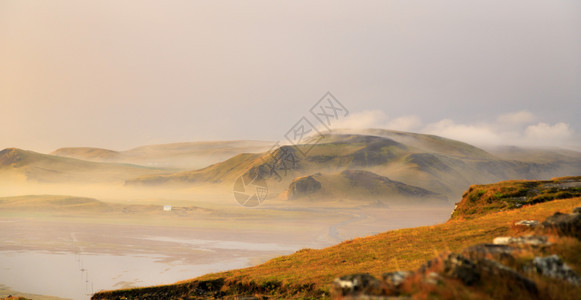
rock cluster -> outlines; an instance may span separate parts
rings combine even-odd
[[[566,214],[557,212],[552,216],[546,219],[542,224],[544,228],[556,231],[557,234],[562,235],[575,237],[581,240],[581,207],[576,207],[571,214]]]
[[[449,253],[430,260],[415,271],[400,271],[385,273],[380,280],[369,274],[359,274],[344,276],[334,281],[333,295],[338,298],[349,299],[406,299],[411,293],[409,287],[413,286],[415,290],[422,290],[422,286],[444,287],[458,281],[467,286],[478,286],[492,283],[510,287],[507,292],[522,298],[540,298],[539,289],[536,282],[527,277],[533,274],[537,274],[576,285],[581,285],[581,277],[557,255],[532,257],[529,262],[523,264],[522,260],[530,257],[531,249],[536,249],[536,253],[542,253],[550,248],[549,235],[526,235],[524,236],[510,236],[493,238],[493,244],[480,244],[466,248],[460,253]],[[556,213],[545,220],[542,224],[533,220],[525,220],[518,223],[537,232],[544,230],[547,234],[555,234],[581,238],[581,207],[577,207],[571,214]]]
[[[547,257],[535,257],[532,261],[529,269],[543,275],[556,279],[564,280],[577,285],[581,285],[581,277],[574,272],[567,264],[563,262],[559,256],[555,255],[552,255]]]

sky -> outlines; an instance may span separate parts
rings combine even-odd
[[[329,90],[349,110],[350,116],[334,125],[344,127],[374,127],[436,134],[480,145],[556,146],[581,150],[581,1],[496,0],[300,1],[0,1],[0,148],[17,147],[47,153],[61,147],[86,146],[123,150],[142,145],[188,141],[241,139],[278,140]]]

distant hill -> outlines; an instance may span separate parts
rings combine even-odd
[[[86,147],[70,147],[66,148],[61,148],[49,154],[53,155],[73,158],[92,161],[104,162],[108,162],[120,160],[121,156],[121,153],[116,151],[106,149]]]
[[[577,161],[581,159],[581,152],[557,148],[528,148],[513,146],[500,146],[496,147],[492,147],[485,149],[490,153],[500,158],[507,160],[514,160],[526,162],[534,162],[539,163],[560,161],[565,162]]]
[[[557,151],[547,151],[536,155],[538,161],[532,160],[522,161],[500,157],[477,147],[462,142],[431,135],[375,129],[353,132],[346,130],[339,130],[324,135],[323,139],[316,143],[309,139],[300,149],[311,149],[304,157],[296,147],[282,146],[271,153],[237,155],[227,160],[202,169],[160,176],[144,176],[127,181],[127,185],[174,185],[198,183],[233,183],[238,176],[266,179],[271,197],[279,197],[297,177],[309,176],[316,173],[329,174],[339,173],[348,170],[365,170],[393,180],[452,198],[459,197],[471,184],[478,183],[483,184],[515,178],[532,179],[545,179],[565,174],[574,175],[581,174],[581,153],[570,151],[566,156]]]
[[[0,210],[38,210],[36,211],[45,210],[82,210],[101,211],[108,210],[109,206],[102,202],[92,198],[68,196],[56,195],[22,195],[24,196],[4,197],[0,197]]]
[[[125,179],[146,174],[161,174],[169,171],[162,169],[145,167],[126,164],[104,163],[93,162],[70,158],[44,154],[34,152],[15,148],[8,148],[0,151],[0,177],[4,182],[9,181],[25,182],[23,181],[50,183],[92,183],[115,182],[123,182]]]
[[[205,167],[224,160],[241,153],[263,152],[272,147],[273,142],[259,141],[241,140],[239,141],[216,141],[194,142],[163,144],[143,146],[124,151],[116,151],[98,148],[78,147],[60,148],[50,154],[54,155],[79,159],[97,162],[110,162],[134,164],[153,167],[157,167],[181,169],[195,169]]]

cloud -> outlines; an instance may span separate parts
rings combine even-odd
[[[497,119],[498,124],[499,123],[510,124],[518,124],[529,123],[535,120],[535,116],[530,112],[525,110],[517,112],[500,115]]]
[[[525,137],[530,140],[545,141],[557,141],[572,138],[574,133],[569,125],[562,122],[552,125],[542,122],[539,123],[535,125],[528,126],[525,131]]]
[[[539,118],[529,111],[524,110],[502,114],[489,121],[471,124],[461,123],[448,118],[424,125],[420,117],[413,115],[407,115],[391,118],[381,111],[376,110],[353,113],[347,118],[334,124],[334,128],[364,129],[369,128],[382,128],[391,130],[408,131],[432,134],[461,141],[479,146],[490,146],[509,145],[533,147],[548,147],[581,148],[578,139],[570,125],[562,122],[552,124],[547,122],[537,121]]]
[[[446,119],[426,125],[420,132],[433,134],[465,142],[479,146],[489,146],[510,145],[534,147],[553,147],[576,148],[580,146],[576,140],[574,132],[568,124],[562,122],[551,124],[544,122],[532,123],[536,118],[533,114],[527,111],[518,112],[500,115],[495,122],[482,123],[478,124],[459,124],[450,119]]]
[[[428,124],[425,128],[421,130],[422,132],[441,136],[458,140],[469,143],[480,144],[500,144],[501,138],[498,133],[493,130],[489,125],[474,125],[458,124],[450,119],[445,119],[438,122]]]

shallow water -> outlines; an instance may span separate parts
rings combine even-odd
[[[366,209],[303,209],[306,215],[316,216],[295,218],[235,220],[218,220],[213,223],[217,226],[227,224],[232,226],[220,229],[141,225],[79,223],[63,220],[40,220],[28,218],[3,218],[0,230],[0,283],[21,292],[75,299],[87,299],[96,291],[174,283],[209,273],[241,268],[257,264],[274,257],[294,252],[302,248],[320,248],[332,245],[350,238],[367,235],[392,229],[434,224],[445,221],[450,213],[450,209],[444,207],[432,208],[421,208]]]
[[[74,299],[89,299],[93,292],[124,287],[154,285],[172,283],[182,280],[217,271],[248,266],[250,259],[242,257],[233,258],[214,263],[192,265],[177,261],[167,262],[166,257],[159,255],[124,256],[101,254],[86,254],[58,253],[27,251],[22,252],[0,251],[0,282],[14,290],[23,291],[30,293],[55,296]]]

